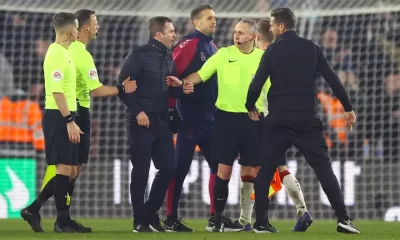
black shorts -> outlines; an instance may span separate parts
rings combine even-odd
[[[247,113],[234,113],[218,110],[216,114],[215,125],[213,131],[213,136],[212,153],[213,161],[226,165],[232,166],[239,153],[240,155],[239,164],[245,166],[260,166],[261,162],[261,146],[262,134],[261,121],[252,121],[249,117]]]
[[[84,107],[78,106],[78,110],[75,121],[76,123],[84,134],[81,134],[80,139],[78,154],[78,160],[79,164],[87,164],[88,162],[90,147],[90,139],[91,131],[90,133],[91,127],[90,113],[89,109]]]
[[[45,140],[45,149],[46,157],[48,165],[62,164],[74,166],[78,166],[78,144],[73,144],[69,139],[67,130],[67,126],[63,117],[59,110],[45,109],[44,112],[42,122],[43,129]],[[74,115],[76,114],[72,113],[73,117]]]

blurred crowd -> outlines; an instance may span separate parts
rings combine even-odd
[[[351,133],[346,129],[342,117],[342,108],[340,103],[324,80],[320,79],[317,86],[320,117],[324,120],[326,137],[332,156],[352,158],[357,161],[379,159],[388,162],[398,162],[400,145],[399,133],[400,113],[400,12],[387,12],[389,13],[320,17],[304,17],[298,19],[298,31],[301,35],[310,38],[321,46],[333,68],[340,77],[349,93],[358,117],[356,128]],[[52,15],[39,13],[11,12],[2,11],[0,17],[0,98],[9,97],[16,94],[36,102],[43,110],[44,102],[44,82],[42,65],[48,46],[53,42],[54,34],[51,24]],[[101,81],[106,85],[115,83],[121,63],[128,52],[133,48],[144,43],[148,40],[147,18],[140,17],[100,16],[98,17],[100,28],[98,39],[89,45],[89,49],[95,59]],[[107,154],[111,156],[119,153],[126,140],[123,120],[124,107],[117,98],[93,99],[92,110],[93,117],[92,124],[92,156]],[[232,44],[234,26],[240,18],[218,18],[215,42],[219,48]],[[194,29],[188,17],[173,19],[177,34],[177,41]],[[296,154],[294,151],[287,154]]]

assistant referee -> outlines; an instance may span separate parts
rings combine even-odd
[[[56,176],[53,178],[54,184],[47,184],[47,188],[43,189],[38,199],[45,199],[52,195],[51,187],[54,189],[54,197],[56,205],[57,215],[57,219],[54,228],[54,232],[89,232],[90,230],[71,220],[66,202],[66,198],[70,181],[76,177],[78,161],[78,144],[80,141],[80,134],[83,133],[74,121],[77,108],[76,99],[76,69],[71,56],[68,50],[69,45],[76,40],[78,33],[78,22],[74,14],[68,13],[59,13],[54,16],[54,26],[56,33],[56,37],[55,42],[50,45],[45,57],[44,64],[45,90],[46,96],[44,113],[42,122],[45,139],[46,157],[48,165],[56,165]],[[40,225],[40,219],[35,211],[31,208],[25,208],[21,213],[22,217],[28,222],[35,231],[43,231]]]
[[[271,27],[275,40],[268,48],[263,55],[258,69],[248,91],[246,106],[251,116],[257,116],[257,110],[255,104],[260,95],[266,79],[270,76],[271,86],[268,94],[269,114],[264,120],[263,147],[263,164],[256,179],[255,186],[256,201],[255,199],[256,222],[253,228],[258,232],[267,232],[270,225],[268,219],[268,185],[272,179],[276,168],[280,165],[286,165],[285,154],[288,148],[293,144],[303,154],[309,164],[314,170],[318,179],[332,206],[338,219],[337,231],[347,233],[360,233],[358,229],[352,224],[346,210],[342,194],[336,177],[332,169],[323,132],[322,121],[316,117],[316,78],[318,73],[324,77],[344,107],[346,122],[350,129],[354,123],[356,118],[348,96],[342,84],[319,47],[311,41],[298,36],[294,29],[296,22],[294,14],[289,8],[280,8],[274,10],[271,15]]]
[[[93,57],[87,49],[89,43],[97,38],[99,27],[95,13],[95,11],[88,9],[81,9],[74,13],[79,22],[78,33],[78,40],[70,44],[69,51],[70,53],[75,65],[77,74],[76,78],[77,106],[78,112],[77,110],[76,122],[83,132],[79,145],[77,177],[80,175],[81,170],[81,166],[88,163],[90,150],[91,116],[90,112],[91,102],[91,97],[100,97],[117,96],[118,94],[131,93],[136,90],[136,82],[130,80],[129,76],[123,81],[121,85],[115,86],[109,86],[103,85],[100,81]],[[75,178],[70,184],[69,191],[69,196],[71,200],[73,194]],[[68,201],[70,205],[72,201]]]
[[[83,133],[80,136],[80,141],[78,145],[78,163],[75,178],[69,180],[67,200],[67,205],[68,211],[71,204],[71,200],[73,195],[76,178],[79,176],[82,165],[88,162],[90,146],[90,127],[91,123],[90,116],[90,107],[91,95],[95,97],[111,96],[115,96],[120,93],[129,93],[136,90],[136,81],[129,81],[129,77],[119,86],[106,86],[101,83],[99,79],[97,70],[92,56],[86,48],[87,44],[96,38],[99,27],[97,22],[97,18],[94,11],[87,9],[81,9],[74,14],[77,19],[79,24],[78,29],[78,34],[73,37],[78,39],[71,43],[68,48],[69,53],[76,70],[76,97],[78,101],[77,113],[74,120]],[[39,211],[44,204],[54,193],[54,178],[56,175],[56,165],[48,165],[46,169],[41,191],[38,197],[26,208],[21,211],[22,217],[28,219],[32,228],[36,232],[44,231],[40,224],[40,218]],[[85,231],[90,232],[91,228],[84,226],[80,224]]]

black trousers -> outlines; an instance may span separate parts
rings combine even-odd
[[[268,115],[264,121],[264,129],[262,145],[262,166],[255,181],[255,191],[256,197],[255,202],[257,221],[263,222],[268,221],[268,197],[269,185],[273,178],[274,173],[279,165],[286,165],[285,155],[287,150],[293,145],[302,153],[308,163],[314,171],[335,212],[336,216],[341,220],[348,219],[346,209],[340,187],[338,181],[333,172],[327,150],[328,149],[323,132],[322,121],[315,117],[301,120],[295,117],[279,117],[272,115]]]
[[[129,134],[129,145],[132,165],[130,191],[134,219],[144,225],[148,224],[150,220],[159,209],[163,203],[169,184],[175,173],[175,153],[172,136],[170,132],[168,119],[164,121],[157,119],[151,120],[151,124],[149,128],[141,127],[135,122],[127,123]],[[152,184],[148,200],[144,203],[144,196],[148,179],[151,161],[152,159],[155,166],[158,171]]]

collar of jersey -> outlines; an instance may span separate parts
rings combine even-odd
[[[213,37],[205,34],[197,30],[194,30],[192,33],[193,37],[195,38],[199,38],[200,40],[211,41],[213,40]]]
[[[78,40],[75,41],[71,44],[74,44],[82,48],[85,48],[86,50],[86,45],[80,41]]]

